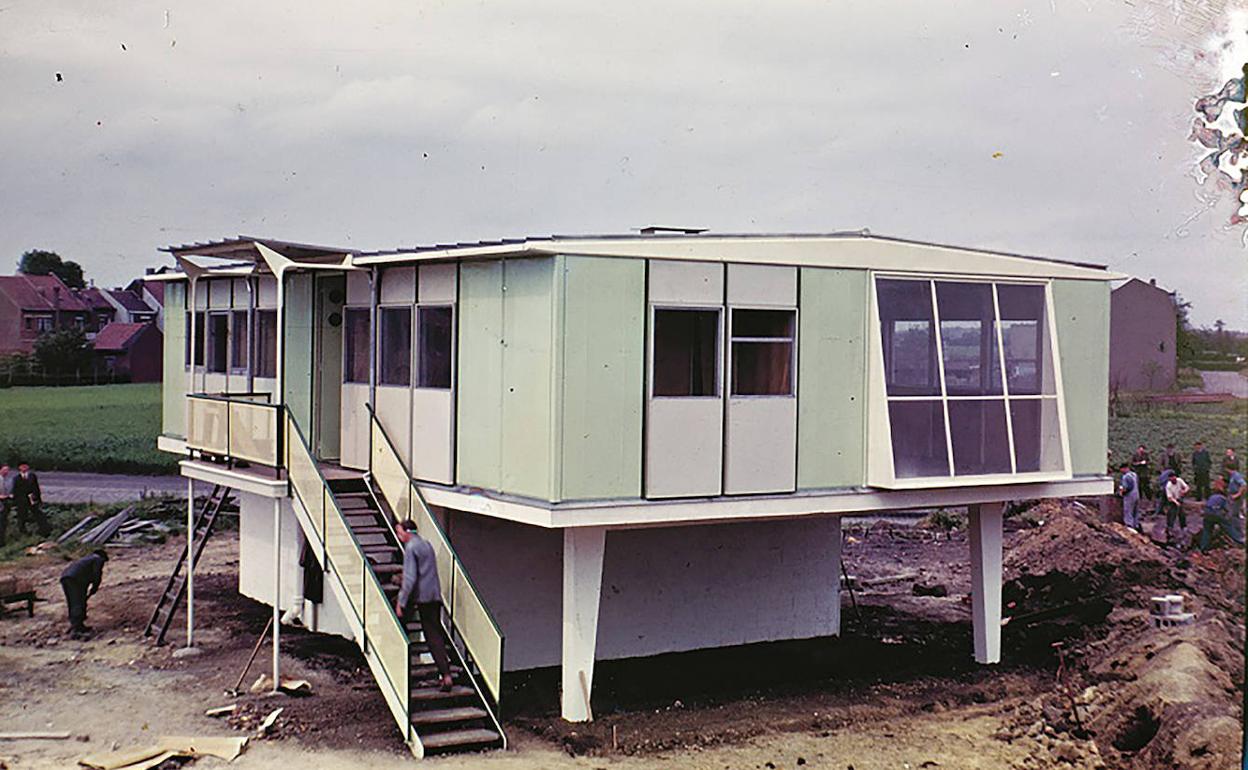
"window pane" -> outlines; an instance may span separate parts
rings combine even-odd
[[[1051,347],[1048,335],[1048,326],[1045,311],[1045,292],[1041,285],[997,285],[1005,352],[1007,381],[1011,395],[1052,394],[1056,393],[1053,373]]]
[[[1014,438],[1017,472],[1058,471],[1064,470],[1061,433],[1056,399],[1052,398],[1034,399],[1010,399],[1010,412]]]
[[[1004,400],[968,400],[964,401],[950,401],[948,405],[955,475],[974,475],[1011,472]]]
[[[344,349],[345,353],[344,370],[344,381],[351,383],[368,383],[369,321],[369,310],[365,308],[345,308],[344,313]]]
[[[195,348],[194,365],[199,366],[204,365],[206,344],[205,342],[206,330],[206,314],[202,311],[195,312]]]
[[[902,478],[949,476],[943,409],[941,400],[927,401],[897,401],[889,403],[889,412],[895,477]]]
[[[792,395],[792,384],[793,342],[734,342],[732,350],[732,395],[768,395],[787,396]]]
[[[379,383],[385,385],[410,385],[411,333],[411,309],[406,307],[380,309],[380,360]]]
[[[418,387],[448,389],[452,387],[453,309],[447,305],[442,307],[418,307]]]
[[[257,326],[256,376],[266,378],[274,378],[276,373],[277,310],[258,310],[256,314]]]
[[[212,372],[225,372],[227,368],[228,345],[229,341],[228,333],[229,317],[227,313],[212,313],[209,317],[209,355],[208,370]]]
[[[235,369],[246,369],[248,365],[248,344],[249,340],[248,329],[248,314],[244,311],[234,311],[233,316],[233,339],[231,363],[231,367]]]
[[[929,281],[918,281],[879,279],[876,284],[884,354],[885,373],[888,395],[940,395],[936,354],[931,297],[931,285]]]
[[[732,334],[733,338],[744,337],[793,338],[794,333],[795,310],[773,310],[733,309],[732,314]]]
[[[653,361],[653,395],[675,397],[718,396],[717,369],[719,333],[719,311],[664,309],[655,311],[653,338],[654,342]]]
[[[946,388],[948,395],[998,395],[1003,393],[996,332],[992,288],[991,284],[937,282],[936,287]]]

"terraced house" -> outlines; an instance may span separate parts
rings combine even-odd
[[[969,505],[975,659],[985,664],[1000,660],[1002,504],[1009,499],[1107,494],[1104,475],[1110,273],[1102,266],[911,242],[859,233],[736,236],[650,229],[627,236],[549,237],[362,252],[245,237],[169,248],[182,269],[166,279],[164,449],[184,455],[182,475],[236,492],[241,502],[240,591],[302,617],[311,628],[357,640],[414,752],[502,746],[496,711],[508,672],[558,665],[564,718],[589,719],[595,661],[840,633],[841,516],[922,507]],[[447,623],[458,651],[456,690],[443,694],[426,681],[430,671],[418,625],[404,627],[391,608],[398,560],[393,519],[413,517],[439,554]],[[301,553],[308,568],[325,570],[325,600],[313,606],[301,593]],[[167,627],[172,612],[160,610],[153,623]]]

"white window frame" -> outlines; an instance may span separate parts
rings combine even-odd
[[[726,359],[723,383],[725,397],[734,400],[789,398],[797,399],[798,379],[798,337],[800,320],[798,308],[773,305],[748,304],[748,305],[727,305],[727,313],[724,355]],[[736,341],[744,342],[773,343],[790,342],[790,391],[786,394],[734,394],[732,380],[733,346]],[[733,321],[733,313],[738,310],[788,312],[793,313],[793,329],[791,337],[774,337],[770,338],[752,337],[735,337]]]
[[[725,341],[726,333],[725,307],[722,305],[661,303],[651,304],[647,344],[647,386],[646,395],[648,400],[719,400],[727,397],[727,390],[725,380],[725,361],[727,354]],[[683,311],[702,311],[717,313],[716,337],[717,341],[715,381],[715,388],[713,395],[689,396],[667,396],[655,395],[654,391],[655,359],[654,355],[656,320],[657,312],[666,310]]]
[[[1067,480],[1072,478],[1070,442],[1051,280],[974,275],[869,271],[867,289],[869,310],[867,384],[868,413],[866,423],[868,486],[891,489],[911,489],[993,485]],[[935,298],[936,282],[982,283],[992,286],[997,347],[1001,370],[1003,393],[999,395],[975,396],[948,396],[944,373],[943,344],[940,325],[939,305]],[[928,396],[888,396],[886,382],[877,287],[878,279],[930,281],[933,333],[935,337],[939,394]],[[1055,394],[1010,395],[996,284],[1043,286]],[[998,400],[1004,402],[1011,472],[973,475],[955,475],[949,409],[949,402],[973,400]],[[893,401],[928,401],[939,400],[943,409],[947,459],[950,474],[943,476],[896,478],[893,458],[889,403]],[[1018,472],[1010,403],[1025,400],[1055,400],[1057,407],[1063,468],[1059,471]]]
[[[423,390],[443,392],[451,392],[455,391],[457,366],[458,313],[456,303],[445,301],[416,302],[413,309],[412,344],[413,359],[411,369],[411,387],[415,390]],[[421,378],[420,359],[421,347],[421,309],[448,309],[451,314],[450,343],[450,382],[447,387],[419,385]]]
[[[367,385],[369,380],[367,369],[365,379],[361,381],[350,380],[348,350],[350,346],[350,326],[347,322],[348,314],[362,311],[369,320],[368,343],[363,351],[366,361],[369,355],[369,348],[376,345],[380,355],[379,340],[375,337],[372,325],[371,311],[368,305],[352,304],[345,304],[342,309],[343,323],[343,333],[342,360],[341,364],[343,385]]]
[[[377,326],[375,333],[370,330],[374,337],[373,341],[376,351],[376,381],[377,387],[406,389],[413,389],[416,376],[415,364],[416,330],[415,326],[416,322],[415,303],[406,303],[397,302],[377,305],[376,322]],[[409,318],[409,347],[408,354],[409,362],[408,383],[404,384],[382,382],[384,347],[384,341],[381,332],[385,327],[383,317],[386,310],[407,310]]]

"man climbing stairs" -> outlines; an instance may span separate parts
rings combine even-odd
[[[452,662],[453,687],[444,692],[439,685],[439,674],[429,654],[419,617],[405,618],[405,627],[410,641],[409,694],[412,726],[427,753],[481,750],[503,747],[504,739],[474,678],[471,665],[453,642],[448,647]],[[402,578],[402,550],[393,529],[390,513],[382,509],[381,496],[361,476],[336,478],[328,482],[330,490],[373,572],[377,577],[389,601],[393,604],[399,592]]]

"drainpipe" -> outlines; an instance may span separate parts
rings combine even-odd
[[[247,370],[247,393],[255,393],[255,368],[254,364],[255,358],[256,323],[257,289],[257,279],[254,275],[249,277],[245,280],[248,294],[247,321],[247,358],[246,362]]]

